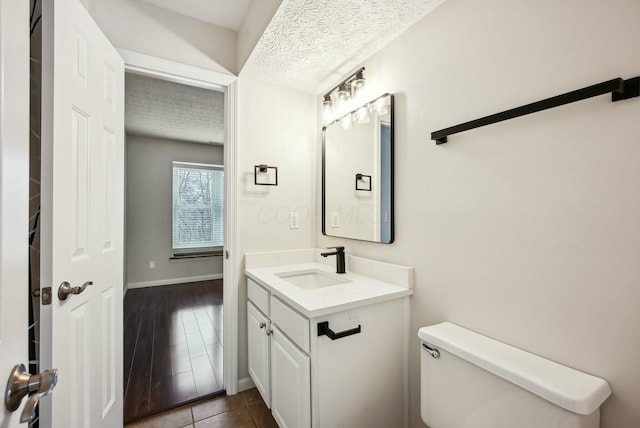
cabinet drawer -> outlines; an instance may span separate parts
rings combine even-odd
[[[271,317],[272,323],[276,324],[290,339],[306,353],[310,353],[309,320],[295,311],[278,299],[272,296],[270,301],[271,303]]]
[[[251,279],[247,277],[247,291],[248,299],[253,302],[256,307],[266,315],[269,316],[270,313],[269,308],[269,292]]]

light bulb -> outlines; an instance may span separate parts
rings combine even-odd
[[[345,82],[339,86],[339,90],[335,93],[336,99],[336,111],[339,116],[345,114],[348,110],[348,105],[350,97],[350,93]]]
[[[351,91],[352,91],[351,95],[352,99],[357,100],[361,98],[364,91],[365,81],[362,70],[356,73],[355,79],[351,81]]]
[[[333,105],[333,101],[331,99],[329,95],[326,95],[322,104],[322,114],[323,122],[324,124],[328,124],[332,122],[334,117]]]
[[[350,94],[346,83],[342,83],[339,87],[336,93],[336,94],[339,98],[343,97],[344,98],[349,98]]]

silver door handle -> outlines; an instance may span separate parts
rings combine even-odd
[[[93,281],[86,281],[82,286],[76,287],[71,287],[70,283],[66,282],[61,283],[58,290],[58,296],[61,301],[65,301],[70,294],[76,295],[81,294],[85,290],[87,286],[93,285]]]
[[[262,322],[259,323],[259,328],[261,329],[266,327],[266,323]]]
[[[35,419],[36,413],[35,409],[39,401],[43,396],[48,395],[52,392],[57,383],[58,369],[52,369],[46,370],[39,374],[33,375],[27,372],[24,364],[17,364],[13,369],[7,382],[5,393],[5,407],[11,412],[17,410],[23,398],[29,394],[31,394],[24,407],[20,419],[20,423],[31,422]]]

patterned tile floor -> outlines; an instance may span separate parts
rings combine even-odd
[[[262,399],[257,389],[254,388],[233,396],[224,396],[197,403],[187,407],[180,408],[125,426],[125,428],[274,428],[278,427],[269,410]]]

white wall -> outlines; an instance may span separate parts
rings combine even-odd
[[[5,374],[19,361],[28,362],[29,337],[26,330],[29,322],[27,306],[31,300],[28,296],[29,278],[28,274],[29,248],[27,244],[29,208],[29,124],[29,37],[27,24],[29,9],[29,2],[1,2],[0,7],[0,101],[0,317],[0,367]],[[11,413],[5,408],[0,411],[0,424],[4,427],[19,427],[17,412]]]
[[[165,282],[174,279],[178,282],[187,282],[184,278],[202,277],[216,275],[222,276],[222,257],[215,257],[169,261],[173,254],[172,245],[172,161],[204,163],[222,165],[224,158],[222,146],[218,146],[128,135],[126,143],[127,164],[126,239],[126,275],[129,287],[147,283]],[[150,260],[155,261],[155,269],[149,269]]]
[[[315,161],[315,148],[317,123],[315,119],[316,111],[315,97],[258,81],[241,74],[238,80],[238,124],[237,145],[238,193],[237,221],[238,225],[238,253],[241,257],[239,269],[238,299],[239,303],[238,326],[239,359],[238,363],[239,379],[248,377],[247,360],[246,312],[246,279],[244,275],[244,253],[251,252],[313,247],[315,232],[321,223],[314,221],[316,176]],[[255,164],[265,164],[278,167],[278,186],[255,186],[253,171]],[[292,210],[299,213],[300,229],[289,229],[289,214]]]
[[[634,0],[599,2],[541,0],[536,2],[449,0],[364,63],[372,96],[388,92],[395,93],[395,138],[396,240],[391,246],[323,237],[316,228],[318,247],[343,243],[350,254],[415,266],[415,291],[411,306],[410,402],[412,427],[423,427],[419,414],[419,343],[416,336],[418,327],[447,320],[572,367],[601,377],[610,382],[614,395],[602,406],[602,428],[640,427],[640,310],[640,192],[640,98],[614,103],[604,96],[452,136],[449,143],[438,147],[428,138],[431,131],[618,77],[629,78],[640,74],[640,60],[635,43],[640,39],[640,4]]]
[[[89,0],[89,12],[115,47],[223,73],[236,74],[236,43],[237,35],[235,31],[165,10],[139,1],[123,0]]]

